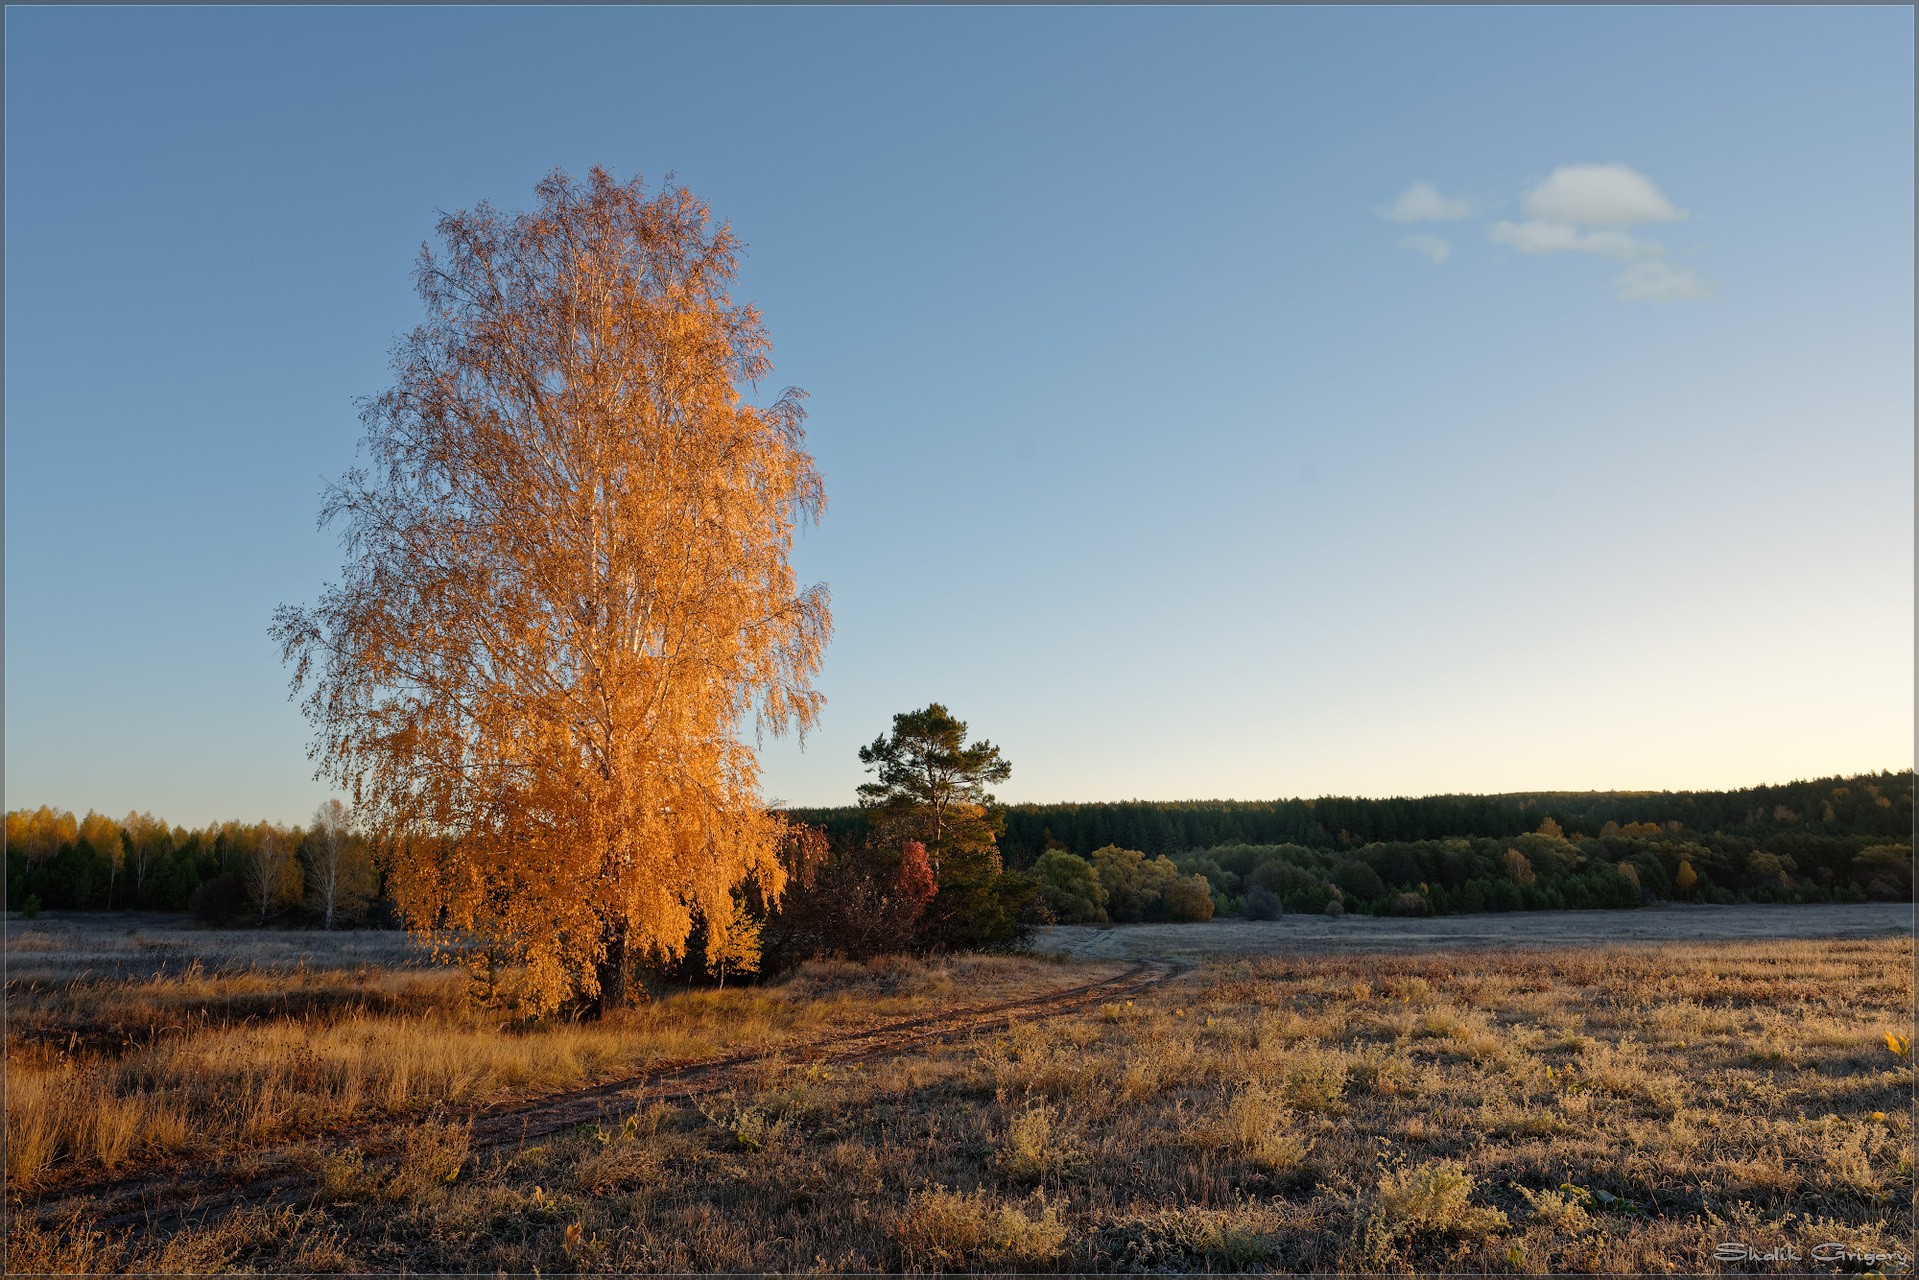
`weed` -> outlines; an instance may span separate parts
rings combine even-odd
[[[742,1149],[757,1150],[776,1145],[786,1137],[791,1126],[787,1119],[774,1115],[764,1106],[757,1104],[742,1104],[735,1101],[717,1101],[711,1104],[704,1102],[698,1104],[701,1113],[708,1123],[728,1136]]]
[[[1284,1089],[1285,1099],[1290,1106],[1302,1112],[1326,1112],[1338,1109],[1347,1082],[1348,1068],[1346,1061],[1339,1055],[1322,1051],[1298,1057],[1286,1068]]]
[[[1067,1236],[1057,1210],[1036,1192],[1033,1213],[981,1191],[968,1194],[950,1191],[941,1186],[914,1193],[898,1221],[897,1234],[901,1253],[907,1267],[944,1271],[1011,1265],[1033,1267],[1049,1265],[1057,1259]]]
[[[1366,1045],[1351,1059],[1349,1070],[1350,1079],[1358,1088],[1375,1097],[1386,1098],[1397,1096],[1406,1088],[1410,1075],[1410,1069],[1404,1057],[1390,1047],[1377,1045]]]
[[[1509,1225],[1504,1212],[1470,1202],[1478,1181],[1456,1160],[1443,1160],[1423,1165],[1398,1165],[1390,1168],[1377,1182],[1374,1209],[1387,1238],[1398,1239],[1423,1235],[1461,1239],[1479,1238]]]
[[[1016,1183],[1038,1183],[1076,1167],[1082,1159],[1082,1148],[1077,1135],[1055,1123],[1052,1111],[1044,1106],[1033,1106],[1023,1110],[1008,1123],[998,1141],[995,1160],[1005,1178]]]
[[[1556,1233],[1563,1235],[1576,1235],[1593,1228],[1593,1220],[1582,1201],[1564,1191],[1534,1191],[1516,1184],[1514,1188],[1530,1205],[1533,1218]]]
[[[326,1155],[316,1168],[320,1183],[319,1194],[323,1200],[333,1203],[342,1203],[361,1197],[369,1190],[365,1175],[364,1154],[356,1147],[349,1146]]]
[[[1311,1145],[1309,1140],[1298,1133],[1283,1094],[1255,1082],[1243,1085],[1233,1093],[1218,1121],[1201,1129],[1213,1142],[1252,1162],[1274,1168],[1293,1168],[1304,1160]]]
[[[395,1199],[432,1201],[457,1179],[469,1156],[470,1132],[467,1125],[431,1120],[411,1127],[403,1134],[399,1164],[388,1183],[388,1191]]]

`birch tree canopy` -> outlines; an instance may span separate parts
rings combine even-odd
[[[669,182],[655,193],[594,168],[582,182],[557,171],[536,186],[537,208],[510,214],[486,206],[442,216],[415,272],[426,319],[395,347],[391,388],[362,405],[364,463],[325,490],[320,521],[341,530],[345,567],[311,607],[281,606],[272,627],[311,725],[319,774],[351,793],[358,815],[391,849],[390,887],[414,929],[474,934],[526,964],[526,998],[539,1010],[582,998],[604,1007],[624,999],[629,962],[678,959],[698,918],[721,946],[736,890],[751,880],[771,903],[781,892],[783,821],[763,806],[753,737],[809,729],[822,703],[812,684],[832,625],[824,586],[798,587],[789,559],[796,527],[823,513],[823,483],[804,443],[802,393],[790,388],[757,405],[756,388],[772,367],[760,312],[729,297],[741,243],[690,192]]]

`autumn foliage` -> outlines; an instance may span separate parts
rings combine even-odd
[[[282,607],[274,627],[316,733],[315,757],[392,848],[389,887],[414,928],[484,939],[526,966],[525,1005],[545,1010],[575,999],[618,1001],[632,960],[675,961],[699,921],[715,945],[726,939],[742,884],[768,903],[781,893],[783,821],[760,802],[758,759],[742,737],[749,720],[774,733],[811,726],[821,701],[811,686],[831,624],[824,588],[798,588],[788,560],[795,527],[823,511],[822,481],[803,445],[801,394],[790,389],[762,408],[745,396],[771,369],[760,313],[728,296],[740,243],[692,194],[671,184],[653,194],[594,169],[582,183],[557,172],[537,185],[538,208],[508,215],[486,206],[443,216],[415,276],[427,317],[396,349],[393,387],[365,407],[367,465],[328,488],[321,517],[343,529],[344,574],[311,608]]]

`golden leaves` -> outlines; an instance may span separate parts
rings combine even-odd
[[[423,254],[418,284],[429,315],[395,356],[396,384],[365,411],[372,466],[336,484],[326,506],[348,525],[346,573],[313,610],[282,610],[275,625],[289,659],[314,660],[314,690],[305,703],[333,775],[363,785],[368,816],[400,842],[392,883],[410,918],[507,942],[520,954],[536,1006],[594,993],[608,944],[666,959],[681,954],[695,917],[730,919],[735,888],[751,879],[770,902],[783,886],[776,853],[784,825],[760,805],[757,757],[740,739],[748,716],[775,732],[811,726],[820,703],[811,685],[831,623],[824,590],[797,591],[787,557],[795,521],[819,516],[824,488],[803,443],[798,392],[756,409],[740,391],[770,371],[769,344],[757,312],[728,298],[738,241],[689,192],[669,186],[652,197],[595,169],[582,184],[556,172],[538,186],[539,211],[508,216],[485,207],[441,219],[442,252]]]

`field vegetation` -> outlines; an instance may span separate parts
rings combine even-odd
[[[300,1000],[265,1011],[247,974],[18,992],[7,1131],[12,1270],[1005,1271],[1022,1270],[1713,1271],[1719,1244],[1840,1246],[1862,1260],[1902,1248],[1913,1191],[1908,939],[1258,959],[1206,965],[1119,1000],[831,1066],[780,1051],[824,1029],[1078,980],[1079,967],[1014,957],[813,962],[761,988],[680,992],[607,1022],[497,1024],[467,1006],[461,974],[311,973],[290,982]],[[454,1102],[536,1092],[745,1045],[767,1052],[698,1098],[612,1101],[604,1119],[518,1145],[481,1144]],[[118,1221],[85,1188],[185,1159],[293,1172],[281,1190],[195,1216]]]
[[[412,1115],[440,1106],[555,1092],[748,1049],[758,1052],[925,1010],[953,997],[959,984],[975,1000],[1027,990],[1059,966],[1000,957],[962,957],[943,964],[884,963],[856,970],[857,982],[836,981],[831,965],[761,989],[694,990],[629,1009],[610,1021],[532,1020],[505,1015],[466,971],[450,968],[291,972],[263,969],[162,973],[141,981],[24,982],[9,987],[7,1183],[16,1190],[45,1189],[128,1167],[251,1151],[352,1123]]]

